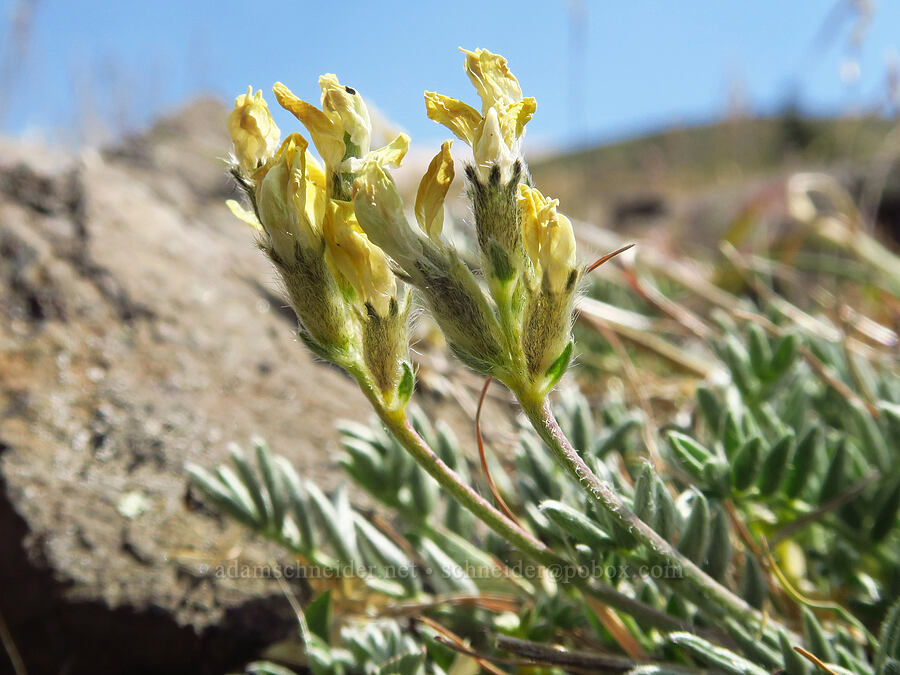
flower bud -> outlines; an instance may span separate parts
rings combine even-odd
[[[269,239],[269,248],[277,257],[286,262],[291,262],[296,258],[295,248],[299,246],[308,249],[322,251],[321,236],[318,231],[325,205],[325,190],[321,180],[321,174],[312,158],[307,156],[307,142],[298,134],[292,134],[285,139],[275,159],[262,180],[257,191],[257,204],[262,225]]]
[[[380,317],[388,316],[390,302],[395,300],[397,289],[395,277],[389,266],[387,258],[381,249],[373,245],[357,223],[352,204],[348,202],[333,201],[328,205],[323,225],[323,232],[326,243],[326,254],[330,262],[352,289],[359,303],[371,307]]]
[[[233,142],[234,152],[242,172],[251,177],[257,169],[273,156],[279,143],[280,131],[275,124],[261,90],[253,93],[252,87],[248,87],[248,92],[235,98],[235,106],[228,118],[228,127]]]
[[[521,183],[518,187],[518,205],[521,215],[524,248],[531,264],[525,307],[522,341],[527,364],[536,388],[541,392],[553,386],[565,370],[571,355],[571,325],[575,293],[580,271],[576,261],[574,233],[569,219],[557,212],[558,200],[548,200],[536,189]]]
[[[524,184],[518,184],[518,206],[521,212],[523,238],[526,251],[539,280],[542,276],[543,282],[552,293],[561,293],[574,283],[573,275],[576,271],[575,241],[574,232],[570,220],[557,212],[558,200],[545,198],[539,191]]]

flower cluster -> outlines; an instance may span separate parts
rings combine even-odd
[[[475,160],[466,173],[487,292],[457,251],[443,236],[444,202],[455,175],[450,139],[442,144],[420,182],[413,211],[418,227],[410,226],[404,203],[389,170],[401,164],[410,144],[403,133],[381,148],[371,149],[371,123],[363,97],[330,74],[320,77],[321,107],[302,101],[280,82],[273,87],[277,102],[303,123],[323,163],[313,157],[304,138],[293,132],[279,144],[279,133],[260,91],[240,96],[229,119],[235,154],[234,172],[247,194],[252,210],[231,202],[232,211],[261,232],[262,246],[278,270],[302,326],[301,336],[317,353],[378,385],[384,396],[402,405],[413,385],[407,360],[406,319],[409,302],[405,282],[417,288],[455,353],[474,370],[500,378],[520,396],[542,398],[563,374],[571,354],[570,327],[576,284],[582,272],[575,259],[575,242],[570,220],[557,212],[558,201],[546,198],[531,184],[520,149],[525,127],[537,108],[535,99],[525,96],[503,57],[480,49],[465,52],[465,69],[481,100],[481,111],[457,99],[432,92],[425,92],[426,113],[470,146]]]
[[[407,317],[410,296],[391,270],[386,254],[371,242],[358,223],[341,178],[347,171],[347,160],[368,151],[371,128],[365,104],[355,90],[341,86],[334,75],[320,77],[322,110],[298,99],[280,83],[275,86],[276,98],[305,124],[324,162],[324,166],[310,153],[305,137],[293,132],[279,144],[279,131],[260,92],[239,96],[228,119],[236,157],[233,171],[247,194],[252,211],[231,200],[228,205],[235,214],[260,232],[260,244],[275,266],[301,325],[300,336],[315,353],[363,377],[376,386],[386,406],[403,406],[412,390],[412,375],[408,360]],[[408,147],[408,138],[401,136],[391,146],[398,163]]]

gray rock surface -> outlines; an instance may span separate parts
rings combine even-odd
[[[224,109],[215,101],[201,101],[113,150],[68,156],[10,141],[0,141],[0,598],[0,610],[29,672],[220,672],[253,655],[258,647],[294,630],[294,619],[274,580],[217,579],[212,571],[224,559],[264,563],[279,555],[199,506],[187,492],[185,462],[210,466],[224,458],[229,440],[246,445],[253,434],[263,434],[274,448],[326,487],[337,481],[334,415],[364,421],[369,413],[363,397],[343,374],[313,359],[295,341],[292,316],[278,297],[271,269],[253,245],[251,231],[228,212],[223,202],[232,192],[221,158],[228,150]],[[0,672],[9,665],[0,651]]]

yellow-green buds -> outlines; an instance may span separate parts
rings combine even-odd
[[[308,249],[321,251],[321,239],[318,229],[324,212],[325,202],[325,192],[324,179],[315,159],[308,155],[306,139],[295,133],[287,137],[257,188],[256,201],[262,226],[269,238],[269,247],[282,261],[291,262],[295,257],[295,248],[299,246]]]
[[[328,206],[323,225],[323,232],[327,246],[327,258],[353,289],[357,298],[366,305],[370,305],[381,317],[388,314],[390,302],[396,297],[397,287],[395,278],[389,267],[387,258],[382,250],[372,244],[357,223],[352,204],[333,200]]]
[[[248,87],[248,93],[236,97],[235,106],[228,118],[228,126],[232,139],[236,158],[243,173],[249,177],[270,158],[274,155],[279,142],[280,133],[263,98],[261,90],[253,93],[252,87]]]
[[[418,187],[415,204],[415,213],[417,221],[422,229],[434,242],[439,243],[443,224],[444,210],[444,201],[455,174],[453,160],[450,151],[452,141],[448,140],[443,143],[440,151],[432,160]]]
[[[422,291],[427,303],[453,351],[466,363],[480,372],[493,373],[508,362],[499,326],[483,292],[469,269],[460,261],[455,251],[440,241],[439,230],[435,225],[438,210],[443,208],[443,197],[452,179],[452,160],[449,156],[449,144],[445,144],[423,181],[425,187],[420,186],[419,211],[422,215],[422,228],[433,238],[425,238],[410,225],[405,215],[403,201],[386,166],[399,164],[399,156],[384,149],[369,153],[359,164],[353,199],[354,208],[360,226],[402,269],[407,278]]]
[[[408,361],[407,315],[409,306],[408,292],[400,288],[383,251],[372,243],[357,223],[352,203],[341,198],[345,189],[335,195],[335,176],[339,187],[353,178],[349,160],[369,150],[369,116],[359,94],[340,85],[332,74],[321,77],[323,111],[299,100],[281,85],[274,87],[280,102],[306,124],[327,166],[324,170],[309,152],[307,141],[297,133],[290,134],[276,151],[262,148],[259,130],[270,117],[261,93],[240,97],[229,121],[241,169],[239,182],[253,207],[250,211],[232,200],[227,204],[236,215],[262,233],[260,244],[274,264],[301,325],[300,337],[318,355],[365,379],[389,410],[403,408],[413,389],[413,374]],[[375,161],[399,163],[409,145],[406,136],[371,154]],[[271,124],[265,138],[277,144],[278,130]],[[251,121],[241,123],[242,115]]]
[[[539,191],[522,183],[518,187],[518,206],[521,212],[524,245],[537,279],[542,279],[552,293],[561,293],[574,284],[576,271],[575,238],[571,223],[567,217],[557,212],[558,200],[545,198]]]
[[[575,239],[571,223],[568,218],[557,212],[558,200],[546,198],[536,189],[521,183],[518,187],[518,207],[520,211],[524,246],[530,263],[524,313],[523,348],[533,383],[539,390],[552,387],[565,370],[571,357],[571,319],[577,282],[580,274],[575,255]]]

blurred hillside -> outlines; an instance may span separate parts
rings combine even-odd
[[[757,191],[795,171],[825,170],[838,176],[847,187],[875,209],[872,220],[886,228],[896,240],[900,220],[900,177],[893,165],[900,153],[900,142],[895,121],[877,117],[816,119],[789,112],[774,118],[737,118],[709,125],[673,129],[612,144],[580,149],[563,155],[547,157],[531,164],[532,174],[544,192],[560,199],[562,210],[574,218],[619,231],[664,224],[674,237],[687,229],[693,243],[715,243],[747,201],[759,195]]]

